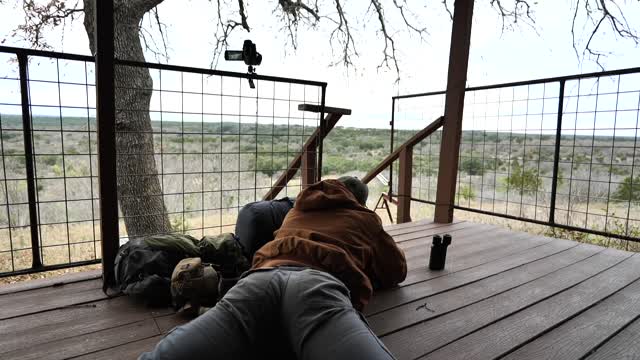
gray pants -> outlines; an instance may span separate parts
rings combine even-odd
[[[239,281],[216,306],[187,324],[177,327],[158,343],[152,352],[142,354],[140,359],[239,359],[272,358],[269,354],[280,353],[284,349],[288,350],[295,359],[346,359],[350,360],[361,359],[393,359],[392,355],[370,329],[363,318],[351,305],[347,288],[333,276],[324,272],[300,267],[282,267],[274,269],[260,269],[250,273]]]

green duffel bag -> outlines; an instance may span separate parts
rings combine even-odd
[[[224,234],[203,237],[198,243],[199,252],[203,262],[214,264],[224,278],[236,278],[246,271],[250,268],[250,261],[244,256],[242,247],[233,233],[222,233]]]
[[[200,256],[197,239],[189,235],[181,234],[164,234],[160,235],[145,236],[143,240],[149,247],[155,250],[165,251],[167,252],[181,254],[185,257],[198,257]]]

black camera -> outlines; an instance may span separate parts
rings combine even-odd
[[[261,64],[262,59],[262,55],[256,51],[256,45],[250,40],[245,40],[244,42],[242,51],[234,50],[226,50],[224,56],[225,60],[230,61],[244,61],[245,64],[251,66],[257,66]]]

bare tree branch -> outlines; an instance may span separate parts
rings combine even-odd
[[[33,0],[24,0],[22,6],[25,16],[24,23],[20,25],[13,31],[11,36],[17,36],[21,35],[23,39],[35,48],[41,48],[50,49],[51,47],[44,38],[45,33],[48,28],[66,24],[67,19],[73,20],[80,14],[84,12],[84,8],[79,8],[77,3],[71,8],[67,8],[64,0],[51,0],[44,4],[40,4]]]
[[[453,14],[450,9],[448,5],[447,0],[442,0],[443,5],[446,11],[450,17],[450,18],[453,22]]]
[[[166,31],[167,26],[160,19],[159,12],[157,6],[150,11],[150,13],[153,18],[160,34],[160,39],[162,43],[162,47],[157,46],[156,42],[154,38],[149,31],[145,30],[141,25],[139,28],[140,34],[143,39],[146,49],[151,51],[159,62],[162,58],[167,62],[169,58]],[[147,41],[143,37],[145,32],[151,36],[151,40],[153,44],[154,48],[147,47]],[[151,18],[150,21],[151,24]]]
[[[244,0],[238,0],[239,14],[240,12],[242,28],[243,27],[247,32],[250,32],[250,30],[247,19],[248,18],[245,9]]]
[[[332,44],[335,39],[341,45],[342,51],[341,63],[348,67],[353,65],[352,56],[358,57],[359,55],[355,47],[355,42],[351,32],[351,28],[349,24],[348,19],[344,11],[340,0],[335,0],[335,5],[338,20],[328,18],[336,24],[336,28],[331,32],[330,39],[330,44]],[[336,65],[337,61],[331,64]]]
[[[299,26],[314,28],[323,20],[330,22],[329,42],[333,53],[334,46],[339,47],[338,58],[332,65],[341,63],[347,67],[353,66],[358,53],[354,36],[357,32],[353,26],[359,18],[345,12],[346,0],[272,0],[275,5],[274,14],[279,20],[291,46],[297,48]],[[602,67],[600,61],[607,53],[598,48],[600,35],[611,29],[618,38],[634,41],[636,45],[640,44],[640,38],[637,32],[637,23],[625,15],[619,0],[571,0],[572,6],[571,32],[573,49],[578,58],[591,58]],[[47,42],[46,31],[57,26],[65,26],[67,20],[76,20],[84,11],[90,12],[89,0],[12,0],[21,5],[25,15],[24,23],[11,32],[12,37],[19,37],[35,48],[52,48]],[[423,41],[429,34],[424,21],[413,13],[418,8],[405,0],[370,0],[364,4],[368,6],[365,16],[370,12],[376,16],[376,26],[383,42],[382,59],[378,68],[385,66],[393,70],[399,75],[398,42],[399,31],[392,25],[401,24],[408,32],[418,34]],[[129,12],[148,15],[150,21],[138,24],[141,41],[147,50],[159,59],[168,59],[168,48],[167,27],[162,22],[156,6],[164,0],[117,0],[116,6]],[[214,5],[217,18],[215,36],[216,42],[211,66],[215,67],[220,56],[228,46],[230,38],[237,30],[251,32],[247,6],[250,0],[210,0]],[[513,29],[520,24],[531,26],[535,31],[533,11],[537,0],[486,0],[501,18],[503,30]],[[447,14],[452,18],[451,0],[440,0]],[[7,0],[0,0],[0,4],[6,4]],[[157,26],[159,34],[152,29]],[[322,12],[319,3],[324,7]]]
[[[502,22],[502,30],[512,29],[518,22],[527,24],[531,26],[535,21],[533,17],[530,4],[525,0],[510,0],[510,5],[505,5],[504,0],[491,0],[490,5],[500,14]],[[512,23],[507,23],[506,20],[512,20]]]
[[[590,32],[582,52],[583,57],[587,55],[592,58],[601,69],[605,69],[600,59],[608,54],[594,47],[593,42],[605,24],[609,25],[616,35],[623,39],[632,40],[636,46],[640,44],[640,38],[638,34],[629,23],[625,16],[623,11],[615,0],[576,0],[571,29],[572,37],[572,45],[578,59],[581,59],[578,50],[578,39],[576,39],[576,29],[579,12],[583,10],[587,20],[592,22],[593,26]],[[583,6],[579,6],[582,2]],[[611,9],[615,9],[614,13]]]
[[[582,0],[576,0],[576,4],[575,9],[573,16],[572,23],[571,31],[572,39],[572,46],[577,57],[579,58],[579,57],[576,40],[575,31],[575,27],[576,21],[578,14],[580,2]]]
[[[318,13],[317,0],[313,9],[308,5],[299,0],[294,1],[290,0],[278,0],[279,10],[282,12],[280,18],[284,25],[282,29],[288,33],[291,41],[291,46],[295,49],[297,49],[297,40],[298,26],[302,21],[312,27],[316,26],[320,19]],[[274,12],[278,10],[277,8]]]
[[[380,30],[383,35],[385,45],[383,50],[383,54],[384,58],[378,67],[378,69],[384,65],[385,66],[390,67],[389,62],[390,60],[392,62],[396,72],[397,76],[396,82],[398,82],[400,78],[400,70],[396,54],[396,47],[394,38],[389,34],[387,30],[385,18],[382,6],[379,0],[371,0],[371,4],[375,10],[377,14],[378,20],[380,24]],[[389,52],[389,47],[391,48]]]
[[[402,0],[404,4],[399,4],[397,0],[393,0],[394,5],[398,9],[405,24],[407,28],[415,32],[423,39],[423,35],[429,35],[426,27],[419,28],[408,20],[405,11],[407,11],[411,16],[415,17],[409,10],[405,10],[406,0]]]
[[[223,13],[221,0],[216,0],[216,5],[218,22],[217,22],[215,35],[216,41],[211,64],[212,69],[216,67],[221,55],[228,47],[228,42],[231,35],[236,28],[240,26],[247,31],[251,31],[247,22],[247,16],[244,8],[244,4],[243,0],[238,0],[239,10],[241,14],[241,18],[240,22],[229,19],[225,21]],[[245,22],[246,26],[242,24]]]
[[[155,57],[157,61],[162,62],[162,60],[168,61],[168,53],[166,44],[163,44],[163,46],[158,46],[154,36],[146,27],[140,26],[138,31],[144,47],[149,52]]]
[[[320,20],[318,13],[317,2],[314,9],[313,9],[299,0],[295,1],[289,0],[278,0],[280,7],[284,13],[290,15],[296,23],[300,17],[308,20],[310,16],[314,18],[316,22]]]

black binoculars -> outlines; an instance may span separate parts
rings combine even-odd
[[[442,235],[444,236],[436,235],[434,236],[431,248],[429,263],[429,270],[443,270],[445,266],[447,248],[451,243],[452,236],[448,234]]]

